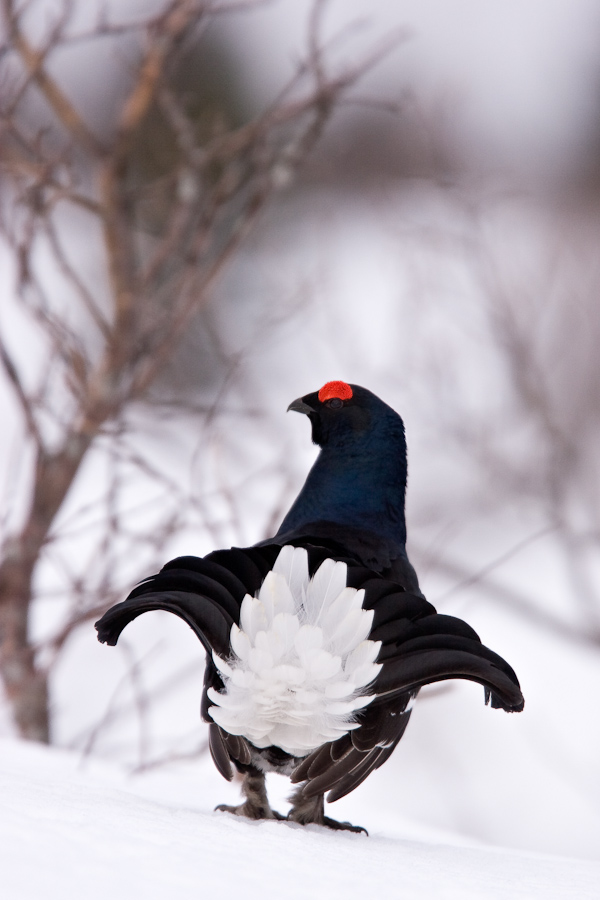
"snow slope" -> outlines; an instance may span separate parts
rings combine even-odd
[[[600,863],[523,853],[465,843],[453,838],[420,831],[418,839],[397,836],[410,834],[410,824],[399,821],[364,822],[371,830],[371,836],[329,832],[316,826],[308,828],[284,823],[252,823],[210,810],[217,796],[226,801],[228,786],[205,764],[177,776],[128,779],[119,770],[95,763],[83,766],[76,755],[15,741],[0,741],[0,893],[6,900],[69,900],[74,897],[97,900],[143,897],[147,900],[237,896],[237,889],[244,898],[349,898],[394,897],[445,900],[509,900],[560,900],[600,897]]]

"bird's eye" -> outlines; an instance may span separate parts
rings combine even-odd
[[[326,405],[330,408],[337,409],[341,408],[343,406],[343,402],[340,398],[334,397],[327,401]]]

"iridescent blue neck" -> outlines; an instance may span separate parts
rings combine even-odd
[[[323,447],[300,493],[283,521],[278,534],[295,530],[310,522],[327,521],[370,531],[392,540],[395,544],[405,546],[406,530],[404,509],[407,471],[405,438],[401,418],[394,416],[395,420],[385,422],[383,427],[345,446]]]

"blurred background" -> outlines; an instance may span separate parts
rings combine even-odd
[[[158,612],[135,621],[114,650],[96,643],[93,618],[170,557],[254,543],[275,531],[316,455],[305,419],[284,414],[290,401],[336,378],[368,387],[404,416],[409,450],[408,550],[425,594],[439,611],[464,618],[516,669],[527,701],[523,715],[511,717],[484,707],[482,689],[467,683],[423,690],[404,740],[386,765],[331,813],[352,820],[358,802],[375,823],[397,817],[492,843],[567,855],[600,858],[600,303],[600,8],[593,0],[409,2],[397,0],[199,4],[175,42],[163,84],[127,132],[148,53],[170,21],[159,16],[187,4],[130,1],[109,7],[39,0],[5,17],[2,61],[1,324],[4,368],[0,384],[2,544],[5,561],[27,529],[45,458],[64,463],[72,434],[91,433],[34,557],[27,625],[36,674],[49,678],[49,737],[57,746],[127,766],[138,779],[158,769],[207,765],[204,726],[197,720],[204,660],[200,646],[185,624]],[[94,373],[119,344],[118,249],[108,231],[114,212],[115,234],[135,233],[131,267],[142,310],[126,340],[136,359],[119,369],[103,416],[90,414]],[[0,735],[16,735],[11,696],[7,689],[1,705]],[[39,73],[42,66],[67,99],[62,106]],[[48,48],[32,62],[20,33],[34,46]],[[180,233],[181,203],[193,210]]]

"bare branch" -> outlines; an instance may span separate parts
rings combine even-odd
[[[98,308],[94,298],[75,269],[66,257],[56,229],[48,217],[44,223],[46,233],[50,242],[55,258],[59,264],[61,270],[66,277],[74,286],[80,299],[102,335],[108,340],[110,333],[110,326]]]
[[[549,525],[537,531],[533,534],[521,540],[515,545],[485,566],[458,583],[437,598],[437,603],[442,603],[450,596],[464,589],[475,585],[483,581],[489,574],[514,557],[522,550],[534,542],[556,530],[556,525]]]
[[[0,360],[7,376],[12,385],[22,411],[28,431],[39,449],[43,446],[41,435],[39,431],[34,411],[34,406],[27,391],[24,387],[15,365],[1,336],[0,337]]]
[[[459,579],[466,589],[477,585],[483,593],[512,612],[549,631],[559,637],[577,643],[595,647],[600,646],[600,633],[589,628],[575,626],[565,619],[556,616],[534,602],[527,596],[513,589],[498,584],[485,577],[472,582],[470,574],[465,567],[449,559],[438,557],[433,564],[433,568],[453,578]]]
[[[52,33],[51,43],[43,50],[35,50],[24,35],[19,25],[20,13],[16,12],[13,0],[2,0],[5,19],[10,37],[15,48],[20,55],[32,79],[37,85],[49,104],[69,133],[91,153],[96,156],[102,154],[102,147],[93,133],[53,78],[48,73],[44,66],[47,55],[60,38],[61,21],[59,28]]]

